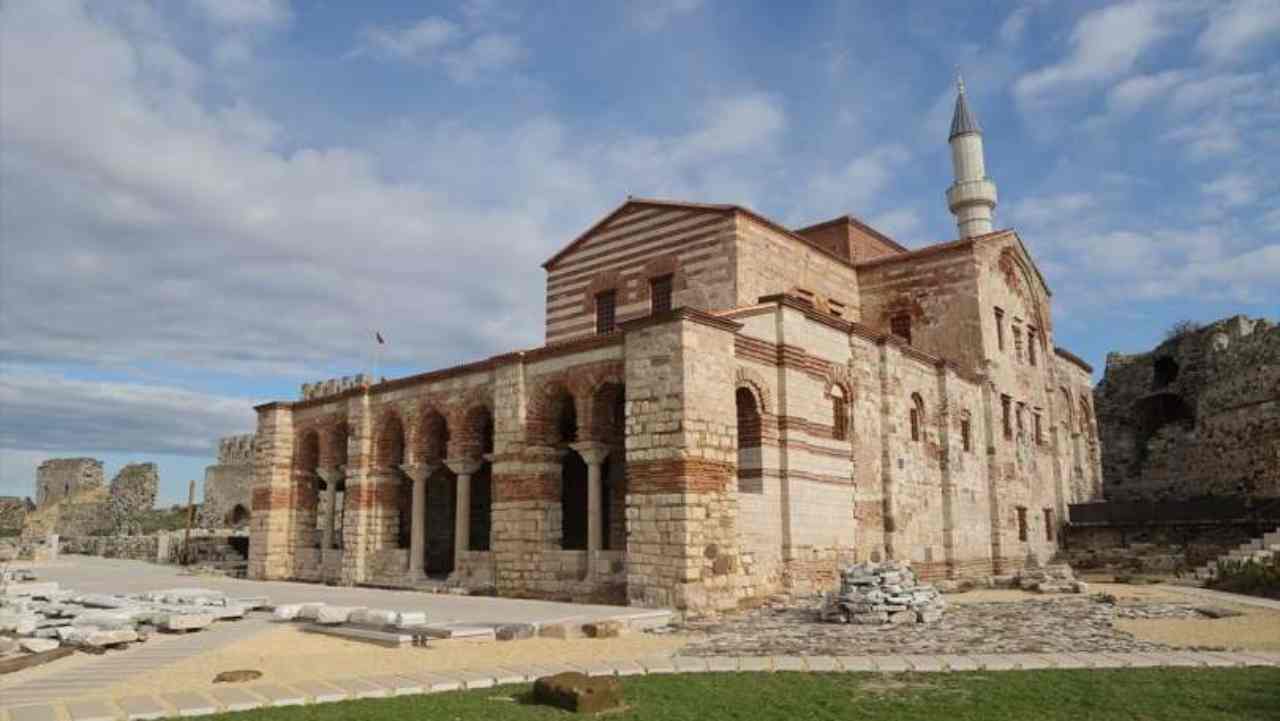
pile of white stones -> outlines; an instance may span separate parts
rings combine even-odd
[[[426,613],[419,611],[407,612],[361,607],[336,606],[318,602],[312,603],[281,605],[274,608],[273,617],[279,621],[309,621],[322,625],[337,625],[348,624],[371,627],[404,628],[414,628],[426,624]]]
[[[178,588],[138,594],[110,594],[82,593],[60,588],[58,583],[36,583],[28,572],[10,572],[0,578],[0,656],[50,651],[63,645],[92,650],[125,645],[146,640],[149,631],[184,632],[202,629],[217,621],[242,619],[247,611],[268,605],[267,598],[229,598],[222,592],[197,588]]]
[[[894,561],[881,563],[868,562],[847,567],[841,572],[841,587],[839,593],[828,593],[821,611],[822,619],[868,625],[916,623],[930,623],[940,619],[946,604],[937,590],[931,585],[918,583],[915,575],[907,564]]]

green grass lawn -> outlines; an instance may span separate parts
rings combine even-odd
[[[603,714],[608,719],[700,720],[729,719],[876,719],[880,721],[943,719],[948,721],[1017,719],[1089,721],[1120,719],[1131,721],[1280,719],[1280,668],[1243,669],[1150,669],[932,674],[831,674],[787,673],[667,675],[623,678],[627,710]],[[339,721],[484,719],[490,721],[573,718],[568,712],[527,703],[528,685],[482,690],[252,711],[224,716],[235,721]]]

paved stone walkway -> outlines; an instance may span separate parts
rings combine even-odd
[[[347,700],[485,688],[508,684],[527,683],[540,676],[566,671],[622,676],[665,673],[744,672],[821,672],[942,673],[955,671],[1175,667],[1280,667],[1280,652],[1186,652],[1168,651],[1152,653],[905,654],[877,656],[778,656],[746,657],[726,656],[625,659],[583,667],[553,662],[537,666],[500,667],[444,673],[368,676],[342,680],[234,686],[205,691],[47,703],[10,705],[0,710],[0,721],[117,721],[203,715],[271,706],[302,705]]]
[[[146,643],[133,645],[126,650],[97,655],[77,654],[63,661],[15,674],[18,678],[0,678],[0,702],[8,706],[79,697],[113,686],[139,674],[162,671],[166,666],[250,637],[274,626],[264,617],[251,617],[235,622],[217,624],[199,632],[183,635],[154,634]]]

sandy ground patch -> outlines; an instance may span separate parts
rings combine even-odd
[[[1188,599],[1197,605],[1226,607],[1241,611],[1244,615],[1219,619],[1201,618],[1173,619],[1116,619],[1116,628],[1140,639],[1178,646],[1240,648],[1257,650],[1280,651],[1280,611],[1208,600]]]
[[[252,669],[262,671],[264,676],[253,683],[285,683],[296,681],[393,674],[401,672],[482,669],[503,665],[543,664],[558,661],[577,664],[616,659],[669,656],[689,639],[678,634],[658,635],[636,633],[612,639],[534,639],[504,642],[433,641],[430,648],[388,648],[309,633],[292,626],[269,630],[252,638],[177,663],[161,672],[125,682],[106,690],[105,695],[119,696],[212,688],[212,678],[221,671]]]
[[[1089,587],[1089,595],[1097,593],[1106,593],[1114,596],[1122,602],[1128,600],[1137,601],[1183,603],[1206,603],[1165,588],[1158,584],[1150,585],[1138,585],[1090,582]],[[943,598],[950,604],[982,603],[987,602],[1014,602],[1058,596],[1073,596],[1077,594],[1043,594],[1013,589],[979,589],[966,592],[945,594]]]

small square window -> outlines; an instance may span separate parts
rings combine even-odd
[[[656,278],[651,281],[651,312],[655,314],[672,310],[673,277],[669,274]]]
[[[891,317],[890,322],[890,329],[892,334],[901,338],[909,345],[912,343],[912,339],[911,316],[905,313],[900,313]]]
[[[964,451],[968,452],[972,450],[971,427],[971,421],[968,419],[963,419],[960,426],[962,442]]]
[[[616,300],[616,291],[611,290],[600,293],[596,296],[596,326],[597,334],[605,334],[613,332],[616,328],[615,320]]]

